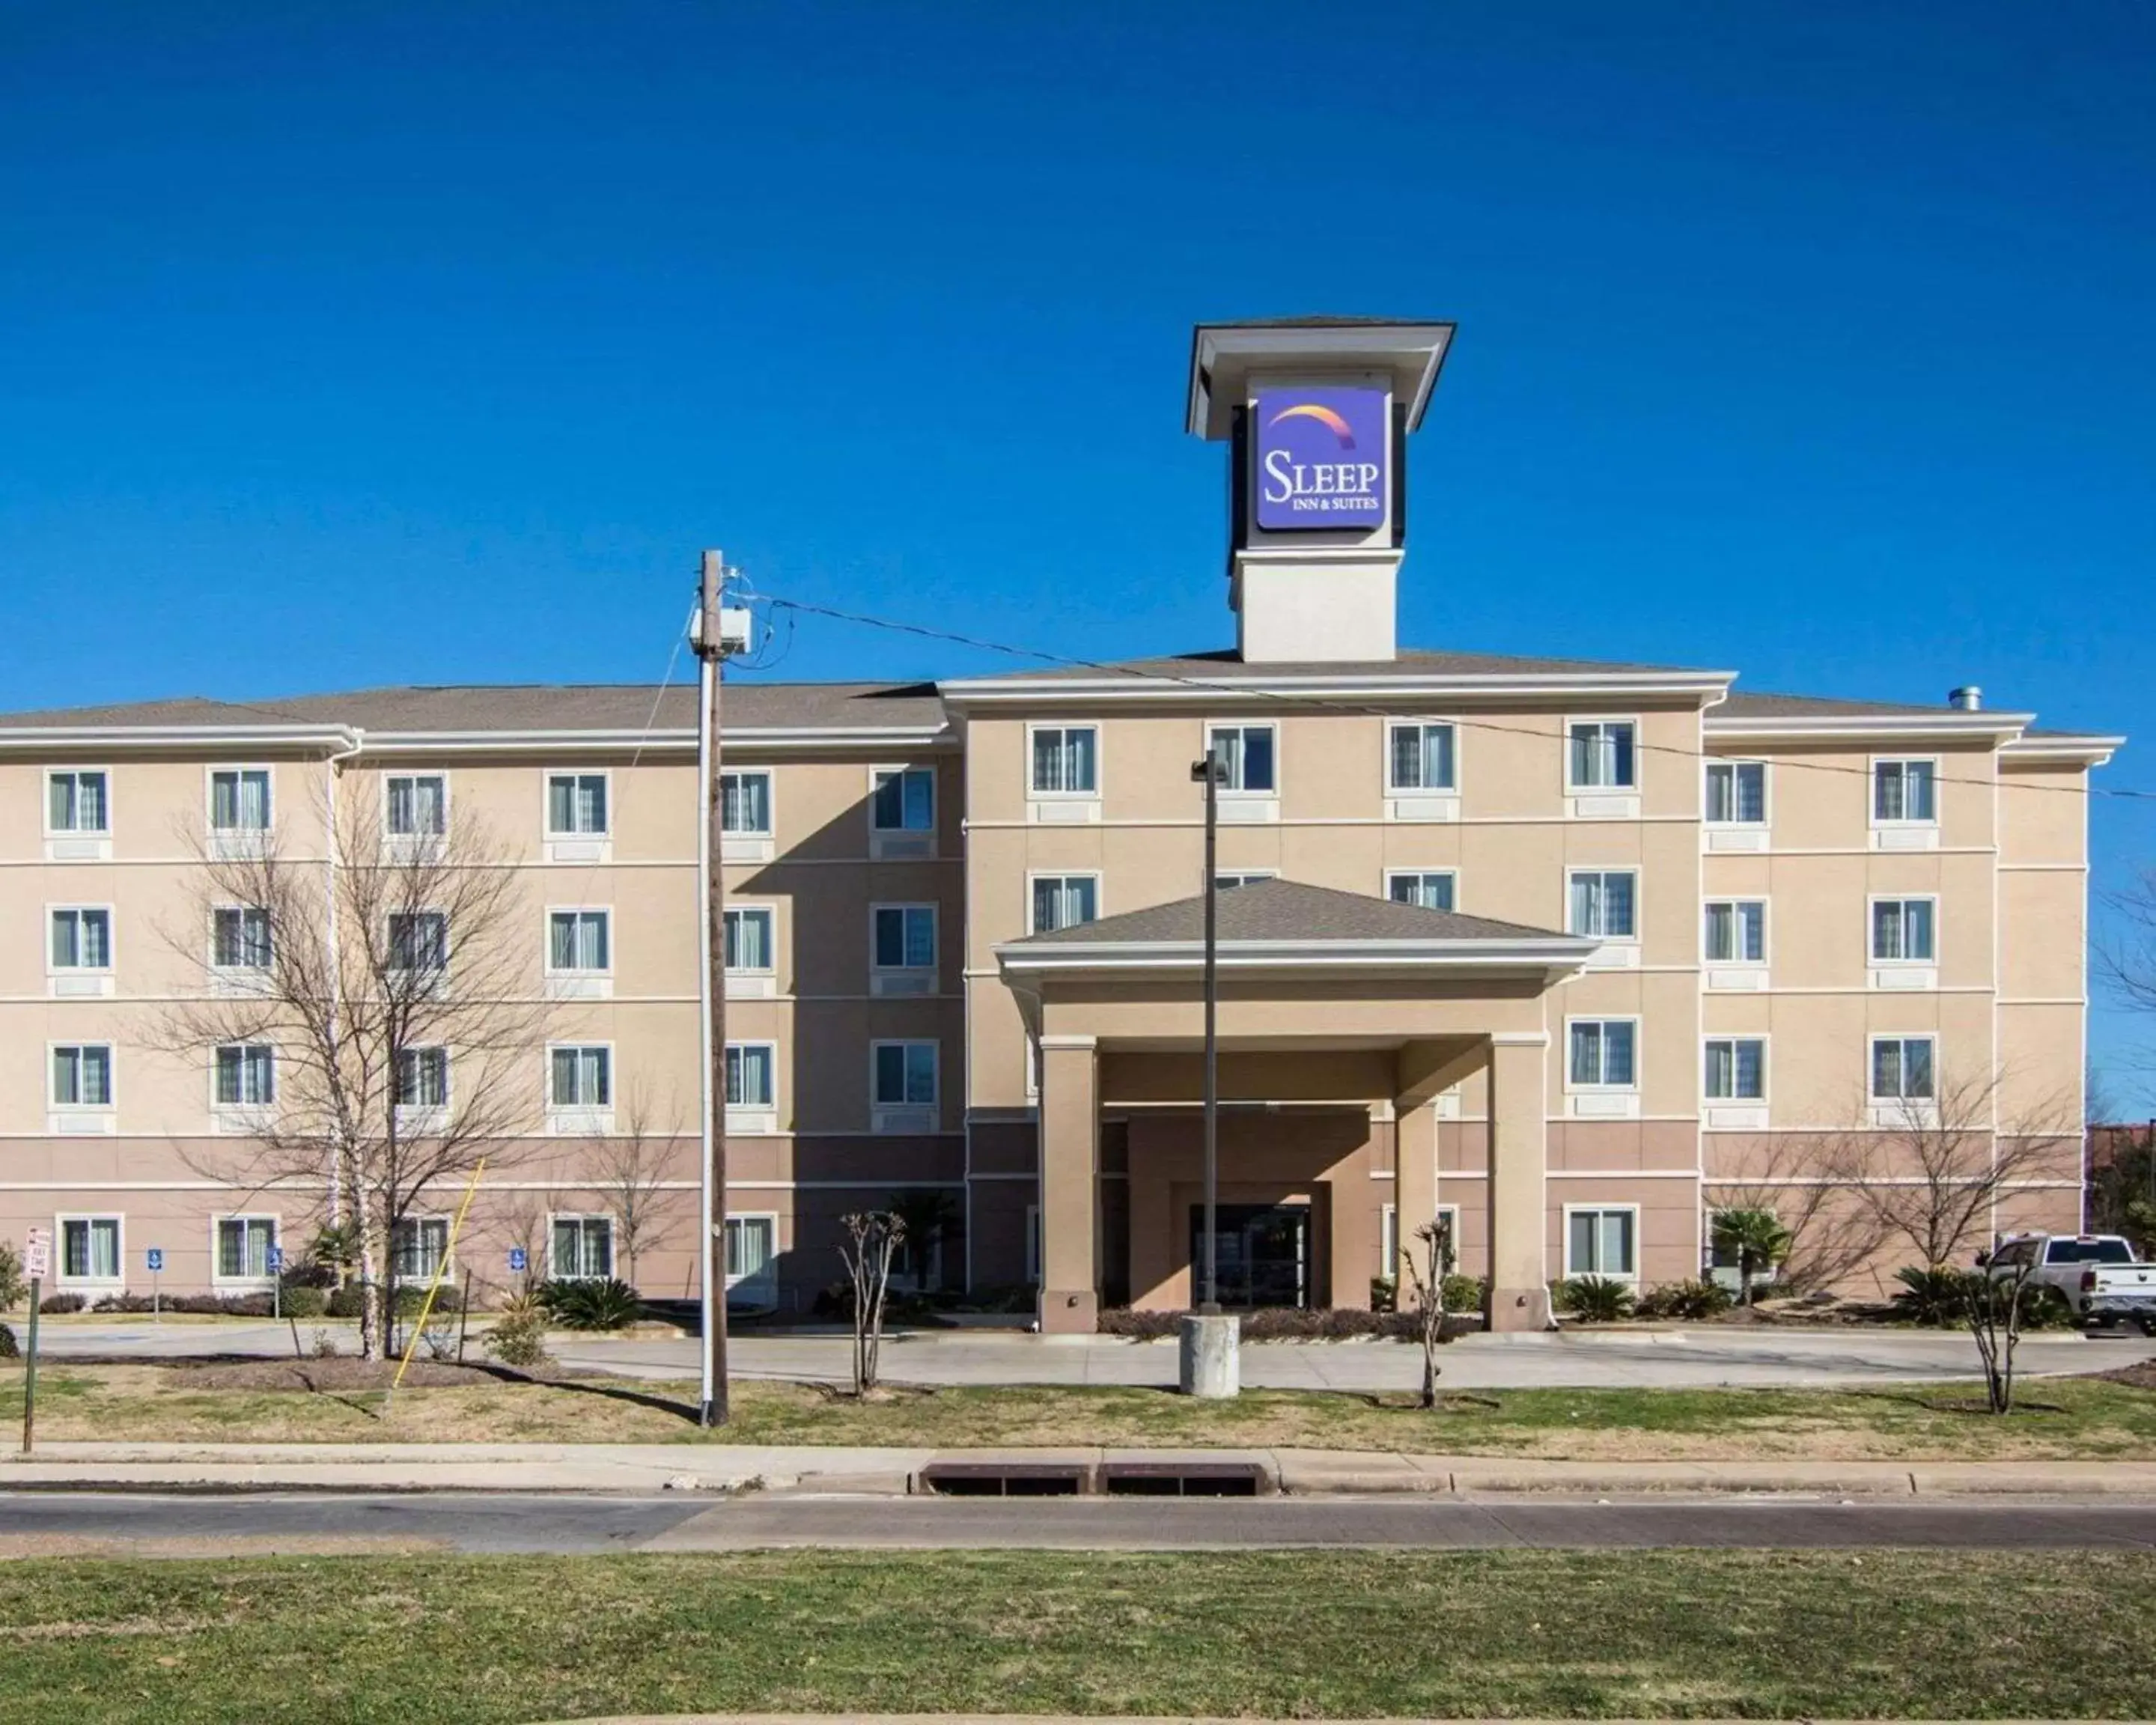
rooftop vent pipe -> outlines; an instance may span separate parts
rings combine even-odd
[[[1948,700],[1951,707],[1963,711],[1974,711],[1981,709],[1982,691],[1979,685],[1969,685],[1955,688],[1949,692]]]

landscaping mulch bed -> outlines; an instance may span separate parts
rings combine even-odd
[[[2083,1375],[2138,1389],[2156,1391],[2156,1360],[2145,1360],[2121,1368]]]
[[[171,1367],[173,1389],[184,1391],[248,1390],[322,1391],[388,1388],[398,1374],[397,1361],[367,1361],[350,1355],[319,1358],[229,1360],[205,1364],[182,1364]],[[464,1388],[526,1382],[545,1384],[588,1378],[603,1374],[557,1368],[532,1372],[516,1371],[477,1362],[465,1364],[415,1358],[405,1373],[402,1384],[407,1388]]]

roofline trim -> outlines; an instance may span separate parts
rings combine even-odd
[[[2057,761],[2079,763],[2092,768],[2107,765],[2117,751],[2129,740],[2123,735],[2069,734],[2056,736],[2018,737],[2003,745],[2000,752],[2019,761]]]
[[[1227,971],[1430,968],[1540,970],[1553,976],[1577,972],[1599,947],[1600,942],[1585,937],[1554,936],[1537,937],[1362,938],[1341,940],[1224,940],[1217,942],[1217,966]],[[993,949],[1003,969],[1045,973],[1092,970],[1183,971],[1203,965],[1205,943],[1200,941],[1057,942],[1037,946],[1024,940],[998,944]]]
[[[603,731],[373,732],[366,732],[366,747],[369,752],[529,752],[534,749],[693,751],[699,742],[696,729],[670,727],[649,731],[614,729]],[[724,748],[804,752],[836,747],[955,749],[958,740],[948,726],[839,727],[762,727],[722,726],[721,742]]]
[[[1240,696],[1288,693],[1317,697],[1377,695],[1413,698],[1468,696],[1541,696],[1672,695],[1678,696],[1723,695],[1738,673],[1727,671],[1460,674],[1340,675],[1199,678],[1142,673],[1093,678],[961,679],[938,684],[939,693],[952,706],[1029,703],[1058,700],[1105,698],[1200,703]]]
[[[265,725],[0,726],[0,749],[108,747],[182,749],[218,743],[258,745],[308,745],[341,748],[359,747],[364,733],[351,727],[295,724]]]
[[[1712,737],[1799,740],[1810,739],[1915,738],[1933,736],[1992,737],[2016,740],[2034,720],[2035,714],[1986,711],[1973,711],[1850,713],[1790,715],[1721,715],[1711,710],[1703,716],[1703,731]]]

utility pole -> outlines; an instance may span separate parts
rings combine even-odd
[[[1204,786],[1204,943],[1203,978],[1204,1091],[1203,1109],[1204,1198],[1199,1304],[1181,1322],[1178,1382],[1183,1394],[1213,1399],[1235,1397],[1240,1392],[1240,1318],[1221,1313],[1217,1277],[1218,1140],[1217,936],[1218,887],[1216,868],[1218,792],[1226,776],[1226,765],[1217,743],[1209,737],[1205,757],[1193,765],[1191,776]]]
[[[701,664],[700,768],[704,818],[700,832],[700,860],[705,886],[701,922],[706,963],[703,985],[704,1083],[706,1100],[702,1151],[701,1328],[705,1342],[700,1417],[703,1427],[721,1426],[729,1421],[726,1292],[727,1062],[725,1019],[725,887],[723,870],[724,798],[721,775],[721,697],[726,649],[721,608],[725,569],[721,552],[708,549],[702,555],[696,650]]]

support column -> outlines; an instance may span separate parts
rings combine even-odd
[[[1438,1118],[1435,1098],[1412,1107],[1398,1110],[1395,1118],[1395,1215],[1398,1250],[1404,1259],[1413,1254],[1417,1263],[1423,1261],[1414,1233],[1436,1216],[1438,1201]],[[1396,1270],[1396,1289],[1401,1311],[1409,1309],[1412,1292],[1404,1270]]]
[[[1091,1333],[1097,1328],[1100,1260],[1097,1061],[1095,1039],[1089,1036],[1045,1035],[1040,1038],[1041,1287],[1038,1314],[1041,1333]]]
[[[1490,1327],[1493,1331],[1532,1331],[1548,1328],[1550,1320],[1545,1272],[1546,1197],[1547,1033],[1502,1033],[1493,1037],[1489,1061],[1489,1168],[1486,1179],[1491,1281]]]

